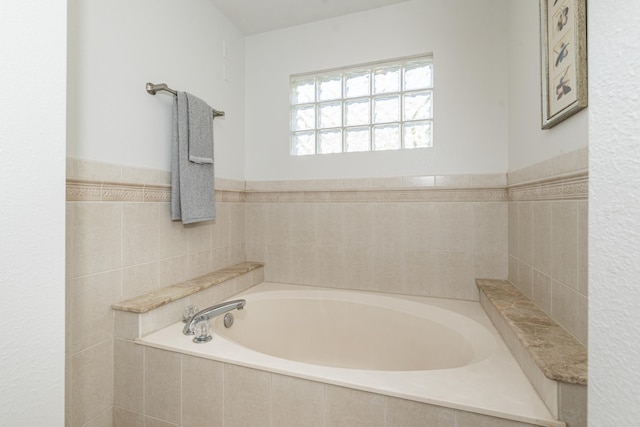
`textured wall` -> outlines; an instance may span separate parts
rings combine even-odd
[[[246,180],[263,180],[322,179],[480,173],[504,173],[507,168],[507,0],[451,0],[446,2],[433,0],[413,0],[387,7],[248,37],[246,41],[246,118]],[[434,70],[434,147],[425,149],[294,157],[290,157],[289,112],[289,75],[310,72],[433,52]]]
[[[508,170],[515,171],[539,162],[551,159],[565,153],[575,151],[588,145],[588,109],[580,112],[549,130],[541,130],[540,62],[539,0],[508,0],[508,68],[509,106],[508,121],[509,125]]]
[[[0,254],[1,258],[0,279],[3,306],[0,315],[3,327],[0,343],[0,380],[2,387],[0,402],[0,426],[63,426],[64,370],[64,182],[66,55],[66,1],[0,2],[0,81],[4,82],[0,104],[0,178],[3,200],[0,204]]]
[[[244,163],[244,37],[208,0],[181,1],[175,0],[128,0],[91,1],[69,0],[69,44],[68,139],[67,154],[74,157],[110,163],[166,170],[170,168],[171,119],[173,97],[166,91],[151,97],[145,90],[145,82],[166,83],[175,90],[187,91],[203,99],[214,108],[225,111],[227,116],[215,120],[215,137],[216,175],[232,179],[243,179]],[[228,70],[229,80],[223,79],[223,66]],[[223,58],[223,41],[227,46],[227,56]]]
[[[616,1],[589,1],[589,12],[590,153],[590,172],[591,176],[590,199],[590,336],[589,421],[591,426],[626,426],[637,425],[640,415],[640,279],[640,188],[640,74],[640,3],[635,0]]]

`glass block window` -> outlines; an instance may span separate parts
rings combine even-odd
[[[359,66],[291,77],[291,154],[295,156],[302,155],[407,149],[433,146],[433,65],[431,56],[422,56]]]

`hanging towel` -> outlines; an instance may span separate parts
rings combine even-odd
[[[185,92],[178,92],[174,101],[173,118],[171,210],[172,220],[181,220],[185,224],[206,221],[215,219],[213,145],[213,123],[212,108],[203,101],[192,95]]]

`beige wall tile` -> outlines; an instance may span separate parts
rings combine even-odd
[[[244,244],[245,240],[245,207],[243,203],[229,203],[229,244],[232,245]]]
[[[145,184],[158,184],[158,170],[154,169],[126,166],[122,166],[122,180],[125,182]]]
[[[72,357],[67,355],[65,358],[65,426],[72,426],[72,403],[73,399],[72,392],[73,388],[72,377]]]
[[[372,226],[373,236],[372,243],[375,249],[385,252],[390,251],[397,251],[403,248],[406,236],[403,231],[406,227],[405,211],[402,205],[394,203],[381,203],[371,206],[372,214]]]
[[[158,243],[158,259],[172,258],[187,255],[187,239],[185,226],[179,221],[172,221],[170,215],[170,208],[168,203],[158,204],[158,221],[157,225]]]
[[[551,210],[551,204],[548,202],[537,202],[532,204],[533,236],[533,250],[532,267],[546,275],[551,275],[551,249],[552,245]]]
[[[473,235],[474,231],[473,226],[473,209],[471,203],[437,203],[433,206],[435,209],[434,218],[435,224],[432,249],[440,251],[469,251],[473,249]]]
[[[159,419],[153,417],[145,416],[144,419],[144,426],[147,427],[182,427],[177,424],[172,423],[163,421]]]
[[[532,202],[520,202],[518,205],[518,258],[529,265],[532,265],[533,253],[533,231],[532,208]]]
[[[559,396],[560,418],[561,420],[566,422],[568,427],[587,427],[587,386],[576,385],[574,384],[560,383],[559,388]]]
[[[287,283],[291,282],[292,269],[291,258],[291,249],[290,245],[282,243],[268,243],[266,247],[265,258],[265,266],[264,268],[266,281],[278,281]]]
[[[139,413],[132,412],[116,406],[113,412],[113,427],[144,427],[144,416]]]
[[[518,269],[518,280],[515,285],[530,299],[532,299],[533,285],[533,269],[528,265],[520,261]]]
[[[116,339],[114,350],[114,404],[124,409],[139,413],[143,413],[143,405],[144,365],[144,347],[136,344],[131,341]]]
[[[158,288],[169,286],[189,279],[188,266],[189,257],[185,255],[179,257],[164,259],[158,262]]]
[[[112,408],[110,408],[99,414],[81,426],[84,427],[113,427],[113,413]]]
[[[404,253],[404,266],[406,277],[406,284],[402,292],[411,295],[430,295],[434,290],[432,286],[436,277],[438,276],[439,268],[437,264],[437,259],[433,251],[421,249],[407,250]]]
[[[508,264],[508,277],[509,281],[513,283],[514,285],[517,283],[518,279],[518,273],[519,261],[516,257],[510,256],[509,255]]]
[[[182,427],[223,427],[223,386],[224,364],[211,360],[182,355]]]
[[[434,242],[434,237],[438,226],[437,222],[436,213],[437,205],[433,203],[408,203],[403,205],[404,225],[404,235],[405,247],[409,249],[436,249]],[[368,205],[367,210],[373,210]],[[357,222],[357,217],[353,219]]]
[[[475,271],[474,278],[506,278],[508,274],[508,207],[507,203],[475,203],[473,207],[473,245],[474,267]]]
[[[456,427],[535,427],[533,424],[525,423],[499,418],[483,415],[462,411],[456,411]]]
[[[216,248],[211,251],[211,271],[213,271],[227,267],[236,263],[232,259],[232,249],[229,245],[224,247]]]
[[[184,225],[188,243],[188,253],[191,254],[198,253],[211,250],[212,247],[211,242],[211,230],[213,222],[211,220],[206,222]]]
[[[324,384],[290,377],[281,375],[272,374],[271,397],[271,426],[284,427],[297,427],[301,426],[310,427],[324,427]]]
[[[577,263],[578,275],[578,285],[577,289],[583,296],[588,296],[588,214],[588,201],[582,201],[577,203],[578,207],[578,239],[577,243],[578,257]]]
[[[290,240],[291,209],[291,205],[287,204],[266,204],[266,219],[265,240],[270,244],[289,244]]]
[[[331,385],[325,385],[325,427],[385,427],[385,416],[387,409],[387,401],[385,396]]]
[[[340,204],[319,203],[314,205],[316,209],[316,215],[315,232],[316,240],[319,245],[342,245],[344,236],[344,222],[343,211],[339,208]]]
[[[70,340],[70,349],[72,354],[79,352],[97,344],[113,338],[113,312],[110,305],[120,300],[120,293],[121,271],[115,271],[77,278],[71,281],[70,308],[71,331]]]
[[[552,265],[552,278],[561,282],[575,290],[578,289],[577,277],[578,247],[578,236],[577,231],[578,227],[577,202],[554,202],[552,205],[552,245],[551,249]]]
[[[140,336],[140,315],[136,313],[114,310],[114,338],[121,339],[127,339],[131,340]]]
[[[290,232],[291,238],[290,240],[292,244],[303,245],[315,244],[316,240],[316,229],[315,225],[316,219],[316,210],[314,204],[297,204],[291,205],[291,217]]]
[[[122,273],[122,292],[121,299],[124,300],[153,291],[161,287],[159,283],[159,273],[160,263],[156,262],[150,262],[152,263],[141,264],[133,267],[123,268]]]
[[[532,301],[548,314],[551,314],[552,295],[551,286],[551,278],[543,274],[536,270],[533,270],[533,277]]]
[[[552,280],[552,317],[562,326],[577,338],[580,334],[579,327],[580,321],[579,294],[574,290],[557,281]]]
[[[216,218],[211,225],[211,244],[212,248],[219,248],[228,246],[230,243],[230,203],[216,203]]]
[[[455,410],[411,401],[403,399],[393,398],[387,398],[388,403],[387,416],[387,427],[455,427]]]
[[[74,222],[70,230],[72,234],[73,256],[73,277],[77,277],[116,269],[121,267],[122,235],[121,231],[122,219],[122,205],[115,203],[85,203],[77,202],[71,204],[73,208]]]
[[[225,416],[224,427],[263,427],[269,419],[270,409],[270,402],[271,374],[266,372],[256,370],[233,365],[225,364],[224,369],[224,412]]]
[[[509,255],[517,258],[519,255],[519,235],[518,233],[519,229],[518,222],[518,202],[510,202],[508,205],[508,241]]]
[[[73,401],[71,405],[71,427],[78,427],[105,411],[113,406],[113,340],[109,340],[76,354],[71,357],[71,394]]]
[[[73,176],[67,178],[86,179],[100,181],[117,181],[121,179],[121,171],[122,167],[119,165],[110,164],[98,162],[75,158],[68,158],[67,161],[73,165]]]
[[[189,277],[197,277],[208,273],[213,270],[213,252],[210,250],[202,252],[193,253],[188,256],[188,266],[189,264],[188,273]]]
[[[159,236],[158,232],[159,214],[160,206],[154,203],[126,203],[122,205],[123,211],[123,247],[122,251],[123,263],[124,267],[149,262],[158,259],[159,249]]]
[[[181,416],[181,356],[180,354],[157,349],[150,347],[144,347],[144,414],[171,423],[179,424]]]
[[[317,276],[318,262],[317,247],[312,244],[293,244],[291,248],[291,254],[292,258],[291,267],[291,279],[293,283],[300,284],[307,284],[312,285]]]

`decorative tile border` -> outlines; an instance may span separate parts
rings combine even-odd
[[[496,202],[519,201],[572,200],[586,200],[588,196],[588,171],[580,171],[575,173],[500,187],[479,188],[473,187],[435,187],[431,186],[402,188],[324,189],[312,189],[308,190],[292,189],[250,190],[242,189],[241,181],[219,180],[226,188],[216,189],[216,201],[235,203],[398,203],[425,202]],[[170,202],[170,185],[111,182],[104,182],[88,180],[68,179],[66,189],[66,201],[156,202]]]
[[[339,191],[313,191],[247,192],[246,202],[251,203],[398,203],[421,202],[507,202],[507,191],[503,189],[430,189],[419,189],[373,190],[351,191],[347,190]]]
[[[585,170],[561,176],[512,185],[507,188],[509,201],[536,201],[559,200],[588,200],[588,172]]]
[[[67,179],[66,190],[66,201],[93,201],[116,202],[170,202],[171,193],[171,189],[169,185],[157,185],[111,182],[102,182],[87,180],[81,180]],[[216,191],[216,201],[223,202],[244,202],[246,197],[244,191],[220,189]]]

